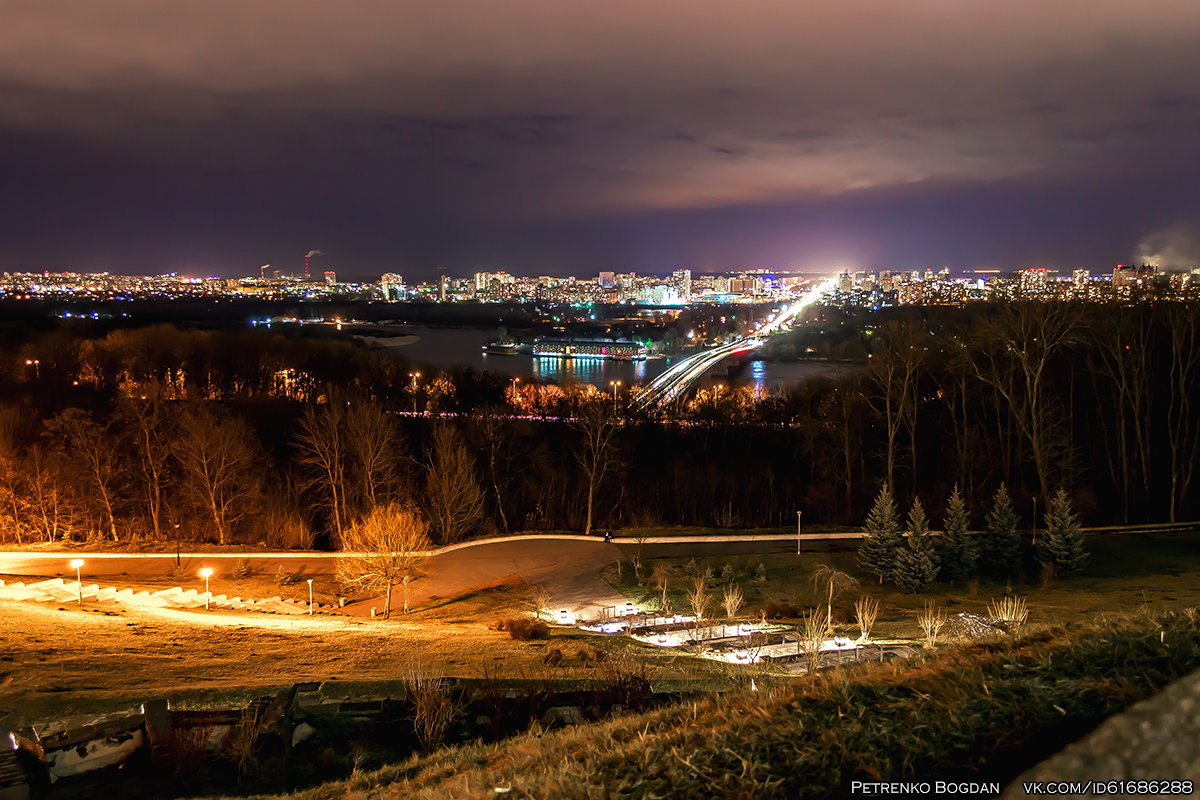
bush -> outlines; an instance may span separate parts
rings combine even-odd
[[[787,602],[781,601],[768,603],[761,609],[761,616],[767,619],[771,619],[790,618],[794,619],[800,617],[800,613],[794,606]]]
[[[244,579],[250,577],[251,573],[251,567],[247,559],[239,559],[236,564],[231,576],[235,579]]]
[[[497,622],[497,630],[507,631],[513,640],[524,641],[547,638],[549,634],[549,629],[545,622],[523,618],[510,618]]]
[[[551,647],[546,651],[541,660],[542,664],[553,667],[561,664],[564,659],[564,655],[560,648],[556,647]]]
[[[301,579],[300,575],[286,571],[281,565],[275,575],[275,583],[279,586],[286,586],[298,583]]]

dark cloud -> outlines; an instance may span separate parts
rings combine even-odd
[[[303,253],[318,243],[346,268],[471,269],[482,263],[523,271],[695,261],[732,268],[771,259],[964,259],[1120,259],[1148,232],[1196,213],[1188,176],[1200,112],[1200,6],[1175,1],[1021,0],[988,6],[936,0],[754,1],[738,4],[673,0],[626,4],[467,0],[454,3],[213,0],[206,2],[19,0],[7,5],[0,40],[0,186],[11,212],[0,220],[0,267],[127,265],[142,270],[197,260],[225,273]],[[1058,244],[1028,214],[1062,218]],[[1034,187],[1063,206],[1043,210]]]

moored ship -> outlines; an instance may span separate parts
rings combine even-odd
[[[629,361],[645,360],[648,355],[648,349],[644,344],[637,342],[600,340],[554,339],[538,339],[533,346],[533,356],[540,357],[571,359],[591,359]]]

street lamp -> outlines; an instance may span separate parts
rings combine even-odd
[[[309,616],[313,615],[313,579],[307,579],[309,594]]]
[[[619,388],[622,384],[621,380],[610,380],[610,386],[612,389],[614,405],[614,412],[617,408],[617,393]]]
[[[26,366],[34,366],[35,370],[35,375],[40,381],[40,360],[36,359],[26,359],[25,362]]]
[[[81,559],[72,559],[70,562],[70,566],[76,570],[77,576],[77,581],[78,603],[81,607],[83,598],[82,595],[81,568],[85,562]]]
[[[1037,514],[1036,510],[1037,506],[1037,497],[1035,494],[1032,499],[1033,503],[1033,519],[1032,538],[1031,543],[1036,545],[1037,521]]]
[[[801,554],[801,514],[802,514],[801,510],[797,510],[797,555]]]
[[[417,414],[417,384],[422,374],[418,371],[408,373],[411,380],[411,390],[413,394],[413,413]]]
[[[205,579],[205,609],[210,611],[210,603],[211,593],[209,589],[209,580],[213,573],[213,569],[205,567],[199,570],[199,575]]]

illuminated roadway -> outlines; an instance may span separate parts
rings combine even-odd
[[[730,356],[755,350],[762,345],[765,337],[792,323],[801,312],[831,290],[836,284],[836,278],[830,278],[821,283],[793,304],[784,308],[780,314],[755,333],[732,342],[694,354],[677,362],[654,379],[637,398],[636,403],[643,408],[662,407],[676,398],[711,368]]]

